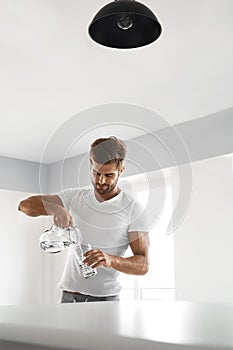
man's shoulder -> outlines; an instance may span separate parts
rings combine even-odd
[[[63,193],[61,192],[68,193],[86,193],[91,192],[91,187],[89,186],[85,186],[87,187],[81,187],[83,188],[77,187],[72,187],[63,189],[57,193]]]
[[[90,188],[66,188],[57,193],[58,196],[65,197],[69,197],[71,198],[78,197],[82,196],[87,195],[92,192]]]
[[[135,194],[131,192],[126,190],[122,190],[122,200],[125,200],[131,203],[135,203],[137,202],[137,198],[136,194]]]
[[[61,199],[64,204],[69,205],[82,205],[83,201],[86,202],[92,201],[91,200],[93,195],[91,189],[86,187],[87,188],[68,188],[61,191],[56,194],[61,198]]]

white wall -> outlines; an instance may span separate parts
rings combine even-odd
[[[42,302],[43,295],[42,282],[42,267],[43,265],[41,252],[38,248],[38,240],[43,224],[42,219],[31,220],[30,218],[26,220],[25,216],[21,215],[17,210],[17,206],[20,200],[29,194],[27,193],[4,190],[0,190],[0,217],[1,221],[0,232],[1,247],[0,262],[0,278],[1,282],[0,295],[0,305],[11,304],[16,304]]]
[[[233,302],[233,256],[232,252],[233,246],[233,196],[232,157],[220,157],[197,162],[192,164],[193,174],[193,192],[191,204],[183,222],[175,232],[174,240],[175,248],[175,269],[176,299],[181,300],[214,301]]]
[[[47,164],[42,164],[35,162],[17,159],[12,158],[4,157],[0,155],[0,165],[1,169],[0,174],[0,188],[2,189],[26,192],[30,192],[37,193],[43,192],[47,193],[48,189],[48,180],[47,182],[49,167]]]
[[[0,279],[1,283],[0,294],[0,305],[41,303],[49,303],[57,301],[58,291],[55,278],[58,278],[59,267],[57,273],[54,273],[54,263],[59,260],[43,252],[39,247],[39,236],[46,228],[50,227],[50,218],[41,217],[33,218],[27,216],[17,210],[18,203],[24,198],[29,196],[29,193],[4,190],[0,190],[0,220],[1,224],[0,229],[1,251],[0,256]]]

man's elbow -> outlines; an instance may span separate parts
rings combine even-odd
[[[149,264],[146,264],[144,270],[144,276],[147,272],[148,274],[149,268]]]
[[[18,210],[29,216],[36,216],[33,212],[30,202],[27,198],[26,200],[22,200],[19,204],[18,206]]]
[[[29,209],[27,203],[27,201],[26,200],[22,200],[19,204],[18,206],[18,210],[26,214],[27,214],[27,213]]]
[[[148,273],[149,269],[149,263],[147,262],[146,261],[143,265],[142,270],[141,268],[141,273],[139,274],[144,275],[147,273]]]

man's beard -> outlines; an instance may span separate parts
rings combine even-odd
[[[96,184],[95,186],[95,190],[99,193],[98,194],[104,195],[102,194],[106,194],[110,192],[110,186],[108,185],[100,185]]]
[[[107,184],[99,185],[101,184],[95,184],[93,183],[95,189],[98,194],[103,195],[110,193],[117,185],[117,182],[116,182],[111,186],[110,186]]]

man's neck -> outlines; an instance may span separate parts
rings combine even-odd
[[[113,198],[119,194],[121,190],[120,188],[117,188],[115,192],[114,190],[114,193],[109,193],[104,195],[100,195],[97,191],[95,191],[95,195],[96,199],[100,202],[103,202],[109,200]]]

